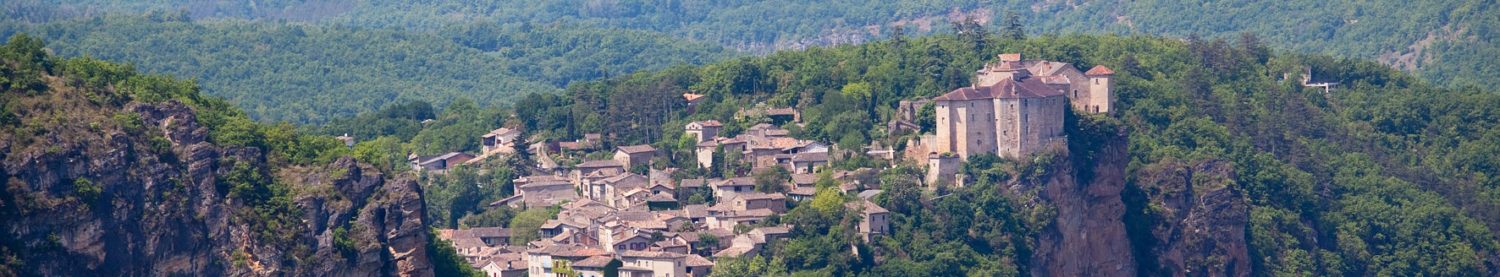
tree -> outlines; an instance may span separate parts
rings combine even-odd
[[[1013,12],[1007,12],[1004,17],[1004,26],[1001,32],[1002,37],[1012,40],[1024,40],[1026,36],[1024,29],[1019,16]]]
[[[753,175],[756,185],[755,190],[759,192],[770,193],[785,192],[787,189],[786,183],[790,180],[790,172],[783,167],[779,166],[774,166],[756,171]]]
[[[538,239],[540,227],[544,224],[546,220],[553,219],[557,213],[548,208],[531,208],[516,214],[514,218],[510,221],[510,227],[512,231],[511,245],[523,245],[532,241]]]

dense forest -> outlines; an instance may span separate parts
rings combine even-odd
[[[731,54],[716,46],[679,41],[659,34],[640,31],[544,26],[479,24],[456,26],[443,33],[420,33],[368,28],[233,20],[194,21],[183,13],[155,13],[139,16],[105,16],[35,25],[0,21],[0,36],[26,31],[48,40],[50,49],[64,56],[88,56],[107,60],[130,62],[143,71],[195,78],[209,94],[237,103],[256,120],[301,123],[323,123],[334,118],[351,116],[395,102],[422,101],[444,105],[463,98],[487,107],[510,102],[515,96],[527,93],[553,93],[574,80],[588,80],[678,64],[698,64]]]
[[[1227,163],[1235,174],[1224,185],[1249,203],[1248,243],[1256,274],[1369,275],[1473,275],[1495,271],[1500,201],[1500,182],[1492,177],[1500,168],[1499,96],[1487,91],[1439,88],[1378,63],[1275,51],[1251,34],[1231,40],[1100,36],[1038,36],[1022,39],[975,31],[829,48],[817,48],[632,75],[570,86],[565,97],[539,94],[522,97],[505,123],[544,137],[570,139],[591,131],[615,135],[617,144],[650,143],[671,154],[663,166],[691,165],[680,127],[689,120],[718,119],[733,133],[765,119],[734,117],[735,111],[760,104],[803,108],[805,126],[785,125],[797,137],[837,142],[842,147],[858,147],[875,140],[896,146],[907,137],[888,136],[881,126],[899,100],[929,97],[969,82],[968,71],[1000,52],[1020,52],[1032,58],[1069,62],[1084,67],[1101,64],[1117,68],[1120,112],[1111,118],[1076,119],[1069,131],[1082,144],[1099,132],[1078,126],[1121,128],[1128,131],[1127,221],[1134,247],[1145,250],[1158,243],[1145,229],[1167,212],[1143,198],[1158,193],[1140,183],[1145,176],[1179,164]],[[1031,270],[1024,260],[1037,243],[1029,238],[1046,224],[1037,217],[1048,212],[996,192],[1005,180],[1032,178],[1047,160],[1014,161],[994,158],[976,160],[964,166],[973,184],[943,197],[915,188],[921,170],[899,166],[878,176],[886,192],[875,199],[893,212],[893,235],[867,244],[859,241],[847,227],[856,217],[841,204],[850,200],[829,189],[775,221],[799,226],[792,239],[773,247],[765,258],[720,261],[718,272],[757,275],[806,271],[839,274],[938,276],[963,272],[1025,274]],[[704,93],[710,99],[691,113],[670,101],[650,101],[688,90]],[[1329,92],[1300,86],[1295,77],[1305,69],[1341,84]],[[1143,272],[1158,270],[1148,250],[1137,259]],[[835,167],[858,168],[862,160],[835,161]],[[516,212],[506,211],[482,217],[510,218]],[[869,261],[867,253],[879,253],[880,264]],[[424,143],[407,143],[407,150]]]
[[[341,1],[310,3],[302,1],[217,1],[183,0],[148,2],[26,0],[10,3],[7,12],[22,20],[43,21],[120,11],[134,13],[163,9],[186,9],[194,17],[254,18],[324,22],[350,26],[435,30],[458,23],[483,22],[582,25],[652,31],[688,40],[707,42],[759,53],[817,45],[856,43],[900,33],[924,33],[944,30],[967,17],[994,25],[1010,17],[1042,33],[1109,33],[1185,37],[1194,35],[1231,39],[1238,33],[1251,32],[1263,37],[1268,44],[1278,48],[1352,58],[1378,59],[1440,84],[1494,86],[1500,77],[1498,66],[1467,57],[1500,55],[1500,35],[1493,26],[1500,26],[1500,7],[1494,1],[1474,0],[1448,1],[1285,1],[1264,3],[1229,0],[1193,2],[1165,1],[1059,1],[981,0],[910,1],[709,1],[533,1],[523,5],[482,1]]]
[[[231,2],[174,1],[190,13],[93,17],[114,10],[159,10],[154,4],[109,2],[97,11],[66,5],[41,9],[31,1],[7,6],[25,22],[6,26],[5,33],[36,30],[59,54],[134,61],[146,71],[198,76],[207,90],[242,106],[255,118],[318,124],[302,128],[258,124],[218,100],[183,93],[147,96],[214,105],[203,117],[218,144],[264,147],[281,164],[312,166],[346,154],[386,171],[402,172],[406,155],[476,150],[478,136],[498,126],[520,127],[536,138],[572,140],[586,133],[610,133],[614,145],[649,143],[670,154],[663,165],[692,168],[691,146],[681,133],[685,122],[716,118],[730,135],[766,119],[735,116],[742,108],[795,107],[806,125],[784,125],[795,137],[833,142],[846,150],[876,142],[900,146],[909,136],[891,136],[883,128],[899,101],[933,96],[969,84],[972,71],[998,53],[1022,53],[1028,58],[1068,62],[1083,68],[1104,64],[1116,70],[1119,111],[1109,118],[1071,117],[1068,131],[1076,143],[1091,143],[1100,128],[1128,132],[1126,220],[1142,273],[1161,273],[1148,249],[1160,243],[1145,229],[1170,212],[1146,199],[1158,193],[1144,181],[1153,173],[1185,164],[1226,163],[1234,175],[1222,184],[1249,204],[1248,243],[1255,275],[1483,275],[1500,271],[1500,177],[1500,94],[1483,90],[1500,71],[1484,57],[1496,57],[1493,1],[1379,3],[1355,1],[1237,4],[1150,1],[1035,4],[1017,2],[921,4],[787,3],[771,10],[734,1],[656,5],[627,1],[595,1],[580,5],[546,2],[531,5],[359,3],[312,15],[287,12],[309,4],[293,1],[246,6]],[[1007,181],[1036,177],[1051,157],[1020,161],[981,157],[964,166],[972,186],[931,192],[915,188],[922,171],[900,166],[877,176],[885,192],[874,201],[892,212],[893,234],[871,242],[859,241],[848,227],[858,217],[822,175],[819,195],[772,222],[799,225],[790,240],[772,246],[764,258],[721,260],[715,273],[938,276],[972,274],[1023,275],[1033,272],[1026,261],[1047,210],[998,193]],[[520,160],[486,163],[487,170],[428,177],[428,217],[435,226],[507,226],[527,231],[555,211],[484,209],[483,204],[507,195]],[[999,31],[965,22],[924,37],[879,27],[876,42],[736,57],[722,48],[801,47],[804,39],[847,28],[983,8],[1005,28]],[[382,65],[293,63],[306,75],[282,76],[279,65],[320,49],[349,57],[381,56]],[[91,73],[78,78],[116,86],[190,90],[193,82],[144,82],[148,76]],[[1180,39],[1131,35],[1024,35],[1021,24],[1034,30],[1173,35]],[[248,57],[173,54],[163,61],[152,53],[214,47]],[[327,135],[354,134],[361,142],[352,149],[334,147],[329,137],[297,134],[310,131]],[[1301,87],[1296,77],[1307,70],[1318,80],[1339,83],[1330,91]],[[347,81],[312,90],[292,81],[327,82],[327,74],[350,74]],[[705,42],[662,53],[632,55],[683,39]],[[261,76],[227,80],[206,74],[262,58],[231,76]],[[691,90],[707,98],[691,112],[676,98]],[[35,87],[37,78],[0,81],[7,89]],[[277,45],[300,50],[268,55],[242,54]],[[337,23],[329,25],[199,17],[302,20]],[[257,91],[278,86],[305,94],[267,96]],[[835,161],[838,168],[866,167],[869,162],[852,158]],[[78,58],[59,68],[82,68],[94,59]],[[480,19],[522,23],[452,25]],[[215,91],[216,81],[245,92]],[[1370,60],[1381,57],[1415,75]],[[1401,59],[1420,40],[1420,55]],[[590,49],[591,42],[628,47]],[[23,63],[6,70],[40,70]],[[78,29],[103,29],[79,36]]]

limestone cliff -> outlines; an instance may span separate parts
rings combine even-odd
[[[1145,245],[1137,245],[1156,259],[1144,261],[1156,268],[1143,269],[1152,275],[1195,276],[1251,276],[1251,269],[1246,232],[1249,221],[1249,206],[1241,192],[1231,186],[1236,177],[1232,166],[1223,161],[1208,160],[1191,163],[1169,161],[1146,167],[1137,173],[1137,182],[1148,203],[1141,203],[1154,208],[1146,211],[1150,224]]]
[[[1124,205],[1121,199],[1121,192],[1125,185],[1124,171],[1127,160],[1124,134],[1111,134],[1101,140],[1102,144],[1090,157],[1073,158],[1074,153],[1058,151],[1045,176],[1034,189],[1038,202],[1055,210],[1055,218],[1041,230],[1036,239],[1036,249],[1031,258],[1031,274],[1037,276],[1133,276],[1137,270],[1123,221]],[[1018,184],[1012,188],[1026,187]]]
[[[6,185],[0,198],[0,258],[0,275],[44,275],[67,276],[116,275],[242,276],[249,275],[334,276],[433,275],[426,251],[427,239],[421,188],[411,180],[386,176],[346,158],[324,166],[284,169],[271,168],[263,151],[254,147],[225,147],[209,142],[207,128],[200,126],[194,110],[174,100],[152,104],[132,102],[122,105],[99,102],[56,78],[46,76],[51,91],[9,98],[20,123],[0,134],[0,170],[4,170]],[[291,190],[288,209],[260,209],[231,196],[230,180],[267,176]],[[258,216],[285,220],[255,220]]]

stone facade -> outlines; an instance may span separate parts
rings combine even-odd
[[[999,62],[988,64],[976,73],[976,82],[974,86],[958,89],[933,99],[936,109],[936,135],[928,150],[937,153],[953,153],[963,160],[973,155],[992,153],[1005,157],[1015,158],[1028,155],[1063,137],[1063,115],[1069,102],[1075,110],[1088,113],[1110,113],[1113,100],[1111,92],[1113,70],[1098,65],[1087,72],[1081,72],[1070,64],[1040,60],[1022,61],[1019,54],[1001,54]]]

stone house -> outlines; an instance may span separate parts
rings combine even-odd
[[[513,152],[517,144],[521,131],[507,128],[498,128],[487,133],[481,137],[482,153],[502,152],[503,153]]]
[[[626,169],[633,168],[637,166],[649,165],[656,152],[655,148],[649,145],[642,144],[642,145],[621,146],[616,149],[613,159],[623,164]]]
[[[571,181],[575,184],[583,184],[584,177],[595,176],[611,176],[620,174],[626,171],[624,164],[614,160],[598,160],[594,161],[589,161],[577,164],[572,172]]]
[[[868,241],[877,236],[889,234],[889,211],[867,200],[859,200],[845,204],[847,209],[860,211],[862,218],[858,225],[858,231],[865,240]]]
[[[759,209],[768,209],[778,214],[783,213],[787,211],[786,196],[779,193],[762,193],[761,192],[742,192],[726,199],[721,199],[717,205],[710,207],[710,211],[743,211]]]
[[[790,160],[790,165],[793,173],[806,174],[815,172],[816,168],[828,165],[828,152],[814,152],[812,153],[799,153],[792,156]]]
[[[753,177],[738,177],[734,178],[724,179],[710,184],[713,190],[713,195],[715,199],[727,199],[741,192],[750,192],[754,190],[755,183]]]
[[[408,159],[414,171],[429,171],[435,173],[442,173],[451,167],[463,164],[476,156],[460,152],[452,152],[436,156],[422,156],[410,155]]]
[[[715,120],[708,120],[704,121],[696,121],[688,123],[685,127],[685,133],[694,136],[697,143],[701,143],[710,141],[717,137],[719,132],[722,128],[722,123]]]

